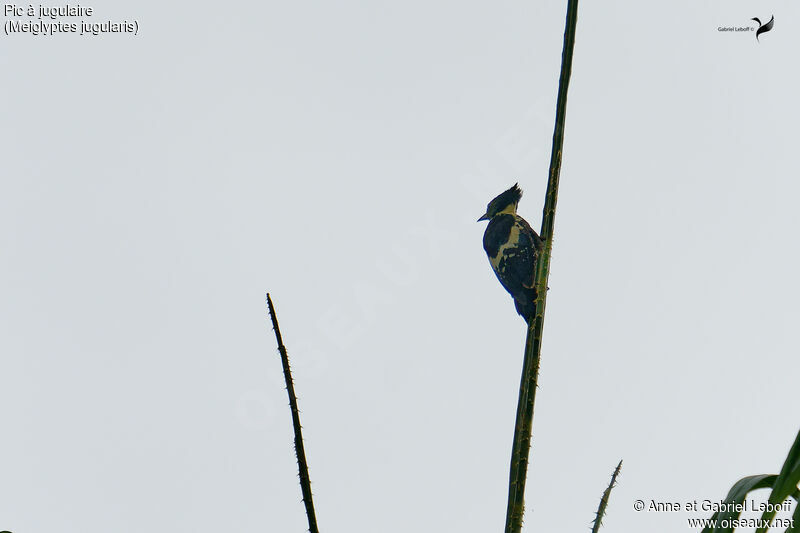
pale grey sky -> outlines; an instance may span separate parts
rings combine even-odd
[[[0,35],[3,83],[0,196],[0,414],[0,527],[17,533],[250,532],[288,533],[305,531],[285,390],[263,296],[271,291],[293,364],[322,532],[499,531],[504,518],[509,458],[525,328],[491,271],[480,243],[484,226],[474,223],[492,197],[518,180],[525,192],[519,212],[538,228],[546,180],[566,2],[350,2],[97,2],[93,20],[138,20],[139,35]],[[582,3],[577,34],[528,490],[527,531],[586,531],[616,461],[626,460],[609,508],[605,531],[685,531],[687,518],[710,514],[634,512],[635,499],[676,502],[720,498],[743,475],[777,472],[797,431],[798,231],[798,69],[800,6],[788,0],[757,4],[736,0],[645,5],[612,1]],[[773,16],[776,27],[756,42],[754,32],[722,33],[716,29]]]

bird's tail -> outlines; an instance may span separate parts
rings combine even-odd
[[[518,313],[524,318],[527,323],[529,323],[535,314],[536,306],[536,293],[535,289],[529,289],[524,291],[524,293],[515,298],[515,306]]]

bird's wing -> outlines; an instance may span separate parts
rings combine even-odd
[[[506,257],[506,275],[512,283],[521,285],[526,288],[532,288],[535,283],[536,264],[542,245],[541,239],[525,220],[517,216],[511,233],[517,241],[517,245],[504,250]]]

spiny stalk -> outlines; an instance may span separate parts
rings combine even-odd
[[[280,353],[292,417],[294,432],[294,442],[298,465],[302,496],[308,520],[310,533],[319,533],[313,503],[309,472],[303,443],[302,432],[299,415],[299,411],[289,364],[287,351],[283,343],[274,307],[268,292],[266,296],[269,313],[275,334],[279,352]]]
[[[510,472],[508,501],[505,533],[520,533],[524,511],[524,494],[528,465],[535,394],[537,386],[540,355],[554,225],[562,155],[568,86],[571,73],[577,18],[578,0],[568,0],[555,123],[547,188],[540,235],[546,241],[537,264],[536,279],[537,295],[536,312],[528,326],[516,420]]]
[[[610,496],[612,490],[616,484],[616,480],[621,470],[622,460],[621,460],[614,471],[608,486],[603,492],[593,524],[592,533],[598,533],[601,526],[603,517],[604,517]]]

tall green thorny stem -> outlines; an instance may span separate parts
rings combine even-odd
[[[288,393],[294,431],[294,440],[299,472],[302,496],[308,520],[310,533],[319,533],[313,503],[308,466],[303,443],[302,432],[299,415],[299,411],[290,369],[287,351],[283,343],[275,311],[270,295],[267,293],[266,297],[270,316],[275,334],[278,347],[281,358],[286,386]]]
[[[556,115],[547,188],[540,235],[545,243],[537,266],[536,277],[537,299],[535,315],[528,325],[525,351],[518,404],[510,472],[505,533],[519,533],[521,529],[524,512],[524,493],[527,473],[535,395],[537,384],[549,270],[563,145],[568,86],[571,72],[578,8],[578,0],[568,0],[561,69],[558,92]]]
[[[605,514],[612,489],[615,487],[617,478],[621,470],[622,460],[620,460],[611,477],[609,484],[602,494],[595,517],[592,529],[592,533],[598,533],[602,524],[602,520]]]

